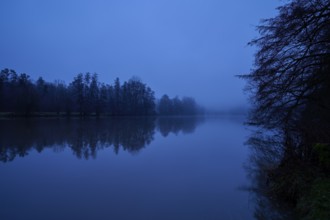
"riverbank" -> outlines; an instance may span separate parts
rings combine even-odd
[[[313,148],[313,159],[308,163],[296,158],[289,158],[283,161],[279,166],[268,173],[269,181],[268,185],[269,187],[269,196],[273,198],[286,206],[292,207],[296,219],[305,220],[325,220],[330,219],[330,168],[330,148],[329,144],[315,144]]]

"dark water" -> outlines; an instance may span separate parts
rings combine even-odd
[[[248,192],[240,189],[250,184],[242,164],[248,160],[248,150],[244,143],[249,132],[242,125],[244,118],[239,117],[229,118],[137,118],[72,120],[60,119],[0,120],[0,220],[8,220],[109,219],[120,220],[124,219],[163,220],[174,220],[253,219],[254,203],[251,199]]]

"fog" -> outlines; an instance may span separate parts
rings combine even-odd
[[[84,1],[80,0],[70,1],[61,0],[55,1],[31,0],[2,0],[0,4],[0,28],[2,33],[0,37],[1,58],[0,67],[13,69],[20,73],[27,73],[34,79],[41,76],[48,81],[53,81],[59,79],[69,83],[76,74],[85,72],[98,73],[100,82],[112,83],[117,76],[123,81],[127,80],[133,76],[137,76],[154,90],[158,98],[167,93],[171,97],[193,96],[197,102],[209,108],[233,108],[247,105],[247,97],[243,94],[244,82],[234,75],[247,73],[252,68],[254,48],[247,46],[248,42],[259,34],[254,29],[261,19],[271,17],[275,14],[275,8],[279,5],[279,1],[250,0],[223,1],[215,0],[141,0],[137,1],[129,0],[106,1],[102,0]]]

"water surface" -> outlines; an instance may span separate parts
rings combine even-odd
[[[175,118],[141,118],[85,119],[62,119],[0,120],[0,127],[0,219],[9,220],[29,219],[33,220],[82,219],[107,219],[124,220],[129,219],[160,220],[245,219],[253,219],[254,206],[247,191],[240,189],[249,184],[243,164],[248,159],[248,150],[244,143],[248,133],[242,124],[245,119],[241,117],[227,118],[193,118],[187,117]]]

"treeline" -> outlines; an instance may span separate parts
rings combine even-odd
[[[168,95],[164,94],[161,98],[158,103],[158,113],[161,115],[191,115],[200,114],[204,112],[204,111],[201,107],[197,105],[196,101],[193,98],[189,97],[184,97],[181,99],[177,97],[172,98],[171,100]]]
[[[103,115],[117,116],[128,115],[156,115],[159,111],[163,115],[172,114],[173,112],[164,111],[162,106],[155,106],[157,104],[153,90],[137,78],[133,78],[128,81],[121,84],[119,78],[116,78],[113,85],[102,83],[98,81],[98,75],[89,73],[82,74],[78,74],[68,86],[62,81],[55,81],[54,83],[46,82],[41,76],[34,82],[27,73],[18,74],[13,70],[5,69],[0,71],[0,112],[12,115],[22,115],[26,116],[37,115],[50,115],[50,113],[57,115],[77,115],[81,116],[94,115],[98,116]],[[197,105],[193,98],[184,98],[181,100],[177,99],[180,103],[180,111],[174,111],[178,114],[197,114]]]

